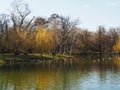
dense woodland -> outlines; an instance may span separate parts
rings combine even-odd
[[[97,30],[92,32],[86,29],[81,29],[78,25],[78,20],[71,20],[70,17],[66,17],[61,15],[55,14],[53,14],[48,17],[44,18],[39,16],[40,17],[35,17],[35,16],[31,18],[28,16],[32,13],[31,12],[28,6],[28,5],[22,2],[15,2],[15,0],[12,4],[11,10],[9,14],[0,14],[0,53],[4,54],[5,53],[11,53],[18,54],[22,53],[26,54],[33,53],[48,53],[53,51],[56,53],[78,54],[97,53],[110,53],[114,51],[118,53],[119,51],[120,53],[120,37],[119,39],[120,33],[120,28],[111,28],[106,30],[104,26],[99,26]]]

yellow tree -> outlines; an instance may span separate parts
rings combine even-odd
[[[41,53],[41,57],[43,52],[45,53],[48,52],[48,51],[53,49],[54,47],[54,34],[52,30],[50,30],[43,28],[39,26],[38,29],[38,31],[36,33],[35,44],[36,42],[36,47],[35,47],[37,51]]]
[[[115,52],[120,53],[120,38],[118,38],[118,41],[117,39],[116,43],[113,48]]]
[[[9,41],[7,42],[10,50],[14,52],[14,54],[19,54],[19,53],[24,51],[24,49],[23,49],[27,41],[26,42],[27,35],[27,31],[23,31],[19,29],[21,28],[17,27],[16,31],[12,30],[14,29],[10,30],[8,38]]]

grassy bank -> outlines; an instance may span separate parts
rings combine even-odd
[[[4,62],[4,61],[0,59],[0,64],[3,64]]]
[[[26,55],[22,54],[18,55],[10,54],[0,54],[0,64],[3,64],[5,62],[23,62],[27,61],[27,62],[32,61],[36,61],[40,60],[38,61],[43,60],[58,60],[66,58],[70,58],[71,56],[63,54],[56,54],[54,58],[50,53],[50,55],[48,54],[43,54],[41,58],[41,54],[32,54]]]

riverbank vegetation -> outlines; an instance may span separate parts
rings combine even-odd
[[[56,14],[53,14],[48,17],[44,18],[40,16],[39,17],[35,17],[35,16],[31,18],[28,16],[32,13],[31,12],[27,4],[25,4],[22,2],[15,2],[15,0],[12,4],[12,8],[10,13],[8,14],[0,14],[0,53],[2,54],[11,53],[15,53],[13,54],[20,57],[21,52],[23,54],[28,58],[27,56],[31,56],[29,54],[40,53],[41,57],[45,55],[43,53],[49,54],[52,53],[52,57],[49,58],[51,58],[55,57],[55,55],[59,53],[65,55],[63,54],[72,55],[76,55],[85,54],[83,55],[89,54],[100,53],[98,54],[107,53],[111,53],[115,52],[120,53],[120,28],[115,28],[105,29],[105,27],[101,26],[100,25],[96,31],[89,31],[89,30],[78,27],[78,20],[72,20],[68,17]]]
[[[22,54],[17,55],[11,54],[0,54],[0,64],[7,63],[11,63],[24,62],[41,62],[45,60],[58,60],[65,59],[73,57],[73,56],[62,54],[56,54],[54,58],[52,55],[53,54],[42,54],[42,56],[41,58],[41,54],[30,54],[26,55]]]

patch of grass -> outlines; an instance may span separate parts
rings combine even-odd
[[[44,58],[53,59],[52,55],[46,54],[42,54],[42,57],[41,56],[41,54],[30,54],[28,55],[32,57],[36,57]]]
[[[55,59],[57,60],[66,59],[64,58],[69,58],[74,57],[72,55],[62,54],[58,54],[60,53],[56,54]]]
[[[26,55],[22,54],[18,55],[10,54],[0,54],[0,64],[3,64],[1,63],[9,61],[16,62],[20,62],[34,60],[43,60],[41,59],[45,60],[49,60],[54,59],[55,60],[59,60],[72,57],[72,56],[67,55],[63,54],[56,54],[54,58],[52,55],[53,54],[42,54],[42,56],[41,58],[41,54],[32,54]]]

